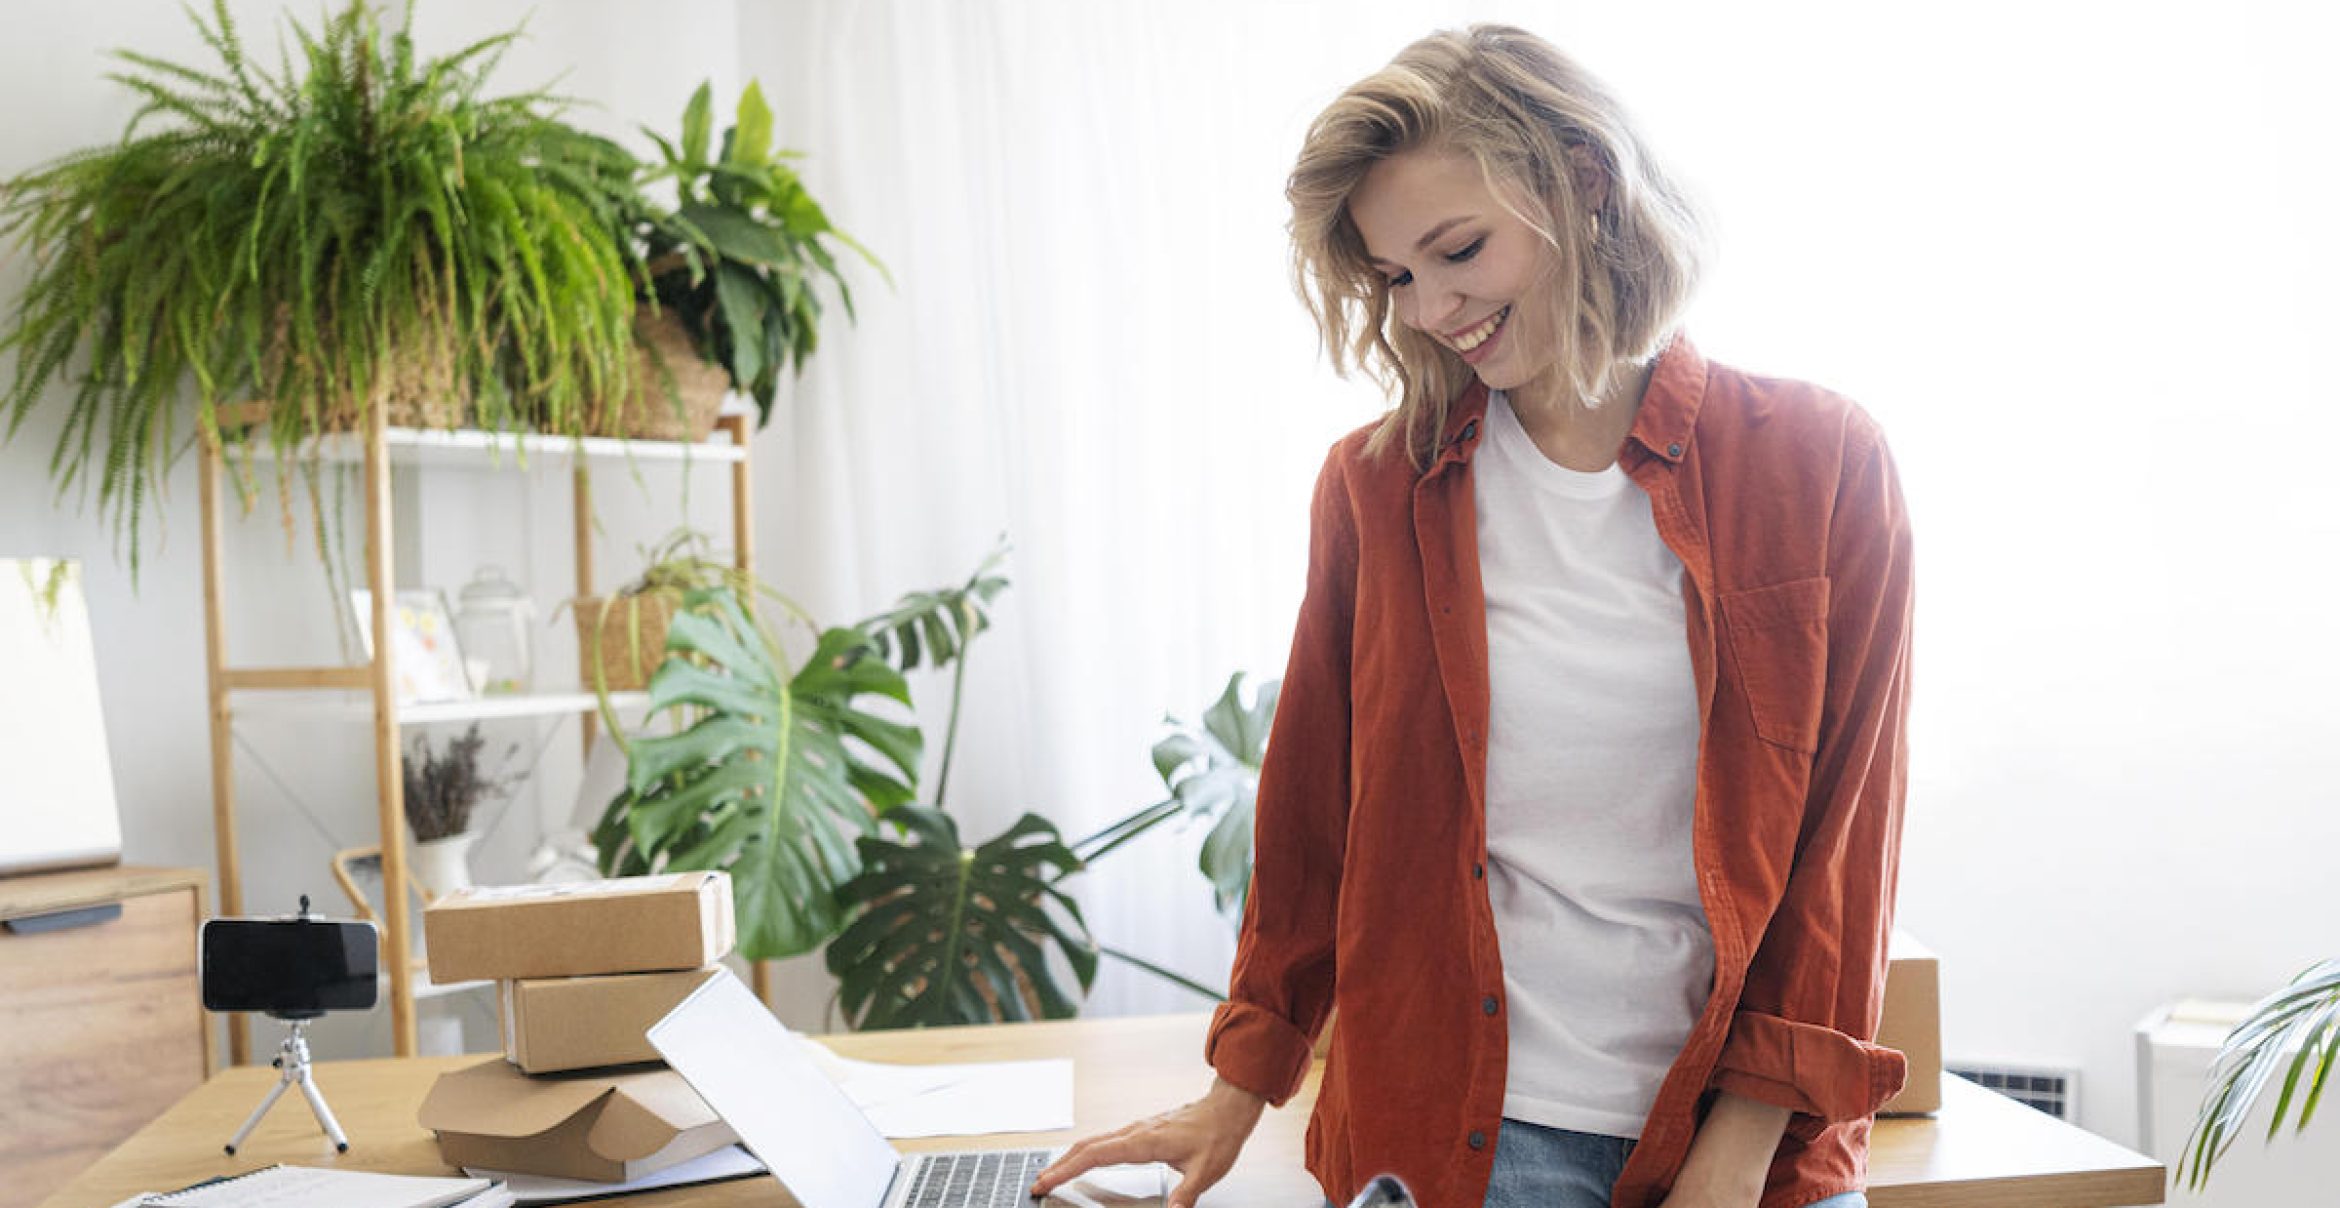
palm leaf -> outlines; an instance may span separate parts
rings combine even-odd
[[[963,848],[954,821],[940,810],[904,804],[885,816],[903,835],[900,841],[874,834],[858,841],[865,871],[838,890],[839,900],[858,910],[854,922],[828,947],[827,966],[841,981],[841,997],[848,1019],[856,1028],[877,1029],[1069,1017],[1078,1011],[1078,995],[1066,993],[1049,964],[1051,951],[1063,957],[1083,993],[1092,984],[1098,957],[1076,903],[1052,884],[1080,863],[1046,821],[1027,813],[1005,833],[973,849]]]
[[[2299,1110],[2295,1129],[2304,1130],[2312,1117],[2340,1054],[2340,960],[2321,962],[2263,1001],[2231,1032],[2212,1065],[2212,1081],[2181,1155],[2176,1178],[2196,1192],[2206,1186],[2212,1168],[2234,1143],[2259,1095],[2280,1067],[2286,1071],[2268,1128],[2269,1141],[2279,1133],[2296,1100]],[[2305,1099],[2296,1098],[2304,1086]]]
[[[808,952],[836,933],[845,917],[834,891],[861,867],[851,839],[874,828],[875,804],[907,800],[922,748],[916,728],[862,710],[857,702],[868,696],[909,704],[906,682],[851,630],[830,630],[795,675],[787,675],[776,647],[727,586],[692,591],[668,628],[668,657],[649,682],[650,710],[697,718],[679,734],[636,738],[630,743],[628,788],[606,810],[595,836],[605,872],[716,868],[730,870],[740,924],[740,951],[753,960]]]

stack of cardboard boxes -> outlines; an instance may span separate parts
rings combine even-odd
[[[616,1183],[635,1179],[733,1143],[735,1135],[646,1042],[646,1030],[716,972],[736,935],[730,880],[723,872],[690,872],[578,884],[484,888],[453,893],[425,911],[425,942],[433,981],[491,980],[498,982],[505,1056],[440,1077],[421,1107],[419,1122],[437,1134],[443,1157],[451,1165]]]

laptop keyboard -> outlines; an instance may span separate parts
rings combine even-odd
[[[1027,1208],[1032,1202],[1028,1192],[1040,1170],[1047,1166],[1050,1154],[1045,1150],[966,1152],[936,1155],[926,1158],[919,1165],[904,1208]]]

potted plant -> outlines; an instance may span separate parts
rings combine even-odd
[[[1071,845],[1084,867],[1170,821],[1210,826],[1198,857],[1198,868],[1211,886],[1216,907],[1227,920],[1239,921],[1247,900],[1253,867],[1253,825],[1259,775],[1280,694],[1280,680],[1266,680],[1245,704],[1245,673],[1235,672],[1198,724],[1165,717],[1171,732],[1152,747],[1152,762],[1170,795]],[[1124,950],[1102,945],[1099,951],[1213,1001],[1223,1001],[1224,993]]]
[[[275,73],[249,55],[222,0],[214,0],[211,20],[193,19],[217,64],[202,69],[123,50],[120,82],[144,99],[119,140],[73,153],[0,185],[0,228],[30,251],[32,272],[0,344],[17,362],[0,404],[11,431],[58,386],[65,419],[50,465],[60,492],[92,486],[137,567],[141,530],[157,484],[191,432],[210,442],[237,438],[248,399],[280,455],[321,431],[361,427],[378,407],[405,423],[447,427],[464,419],[483,427],[579,431],[583,399],[622,388],[631,370],[631,281],[639,267],[620,232],[643,215],[627,153],[559,122],[560,105],[543,92],[490,96],[486,78],[517,30],[433,59],[419,55],[405,22],[386,36],[373,6],[352,0],[314,33],[293,21],[296,50]]]
[[[852,626],[821,630],[813,651],[792,670],[772,637],[730,584],[691,592],[668,633],[669,656],[650,681],[651,712],[673,711],[689,723],[680,733],[629,740],[629,785],[609,806],[594,834],[603,872],[614,875],[704,867],[729,868],[738,900],[742,953],[759,961],[827,947],[826,961],[842,982],[841,1004],[853,1026],[874,1028],[1071,1015],[1094,974],[1097,956],[1077,906],[1055,883],[1080,863],[1047,822],[1029,813],[990,841],[966,847],[942,802],[957,730],[968,642],[989,627],[988,605],[1008,584],[998,570],[1002,550],[958,586],[905,596],[893,609]],[[910,703],[907,672],[955,668],[941,770],[929,795],[920,776],[927,738],[915,724],[895,719]],[[1058,962],[1070,969],[1078,988],[1061,983]]]
[[[474,838],[469,826],[474,811],[482,801],[509,791],[525,776],[489,775],[480,762],[486,743],[476,722],[461,735],[435,750],[426,738],[418,737],[402,763],[404,811],[415,841],[412,864],[414,876],[428,897],[435,899],[472,884],[467,858]],[[508,761],[517,747],[504,753]]]
[[[2178,1181],[2197,1193],[2205,1187],[2215,1162],[2233,1145],[2258,1098],[2279,1068],[2284,1074],[2265,1138],[2272,1142],[2296,1105],[2298,1112],[2295,1129],[2305,1131],[2340,1060],[2340,960],[2326,960],[2305,971],[2289,985],[2262,1000],[2229,1035],[2212,1066],[2212,1079],[2174,1175]]]
[[[757,84],[751,82],[738,100],[734,122],[713,146],[711,88],[703,83],[686,107],[678,143],[645,128],[664,160],[647,172],[644,184],[672,183],[678,204],[669,213],[645,214],[640,224],[649,283],[636,316],[637,339],[648,353],[636,364],[636,391],[593,418],[597,431],[703,440],[714,421],[725,384],[755,399],[759,427],[768,422],[782,369],[799,371],[816,348],[823,307],[815,284],[821,276],[832,281],[850,320],[852,297],[828,241],[834,239],[883,273],[883,267],[865,248],[834,226],[786,161],[796,155],[772,145],[772,116]]]
[[[673,533],[644,553],[645,569],[610,596],[570,600],[580,642],[580,665],[586,683],[604,698],[611,692],[640,691],[668,656],[666,632],[692,592],[719,586],[733,587],[752,600],[759,587],[733,565],[715,558],[707,536],[684,528]]]

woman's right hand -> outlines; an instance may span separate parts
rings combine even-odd
[[[1232,1166],[1265,1107],[1265,1100],[1220,1078],[1202,1098],[1165,1113],[1078,1142],[1038,1175],[1031,1193],[1037,1199],[1095,1167],[1129,1163],[1164,1162],[1184,1176],[1169,1196],[1167,1208],[1193,1208],[1203,1192],[1223,1178]]]

